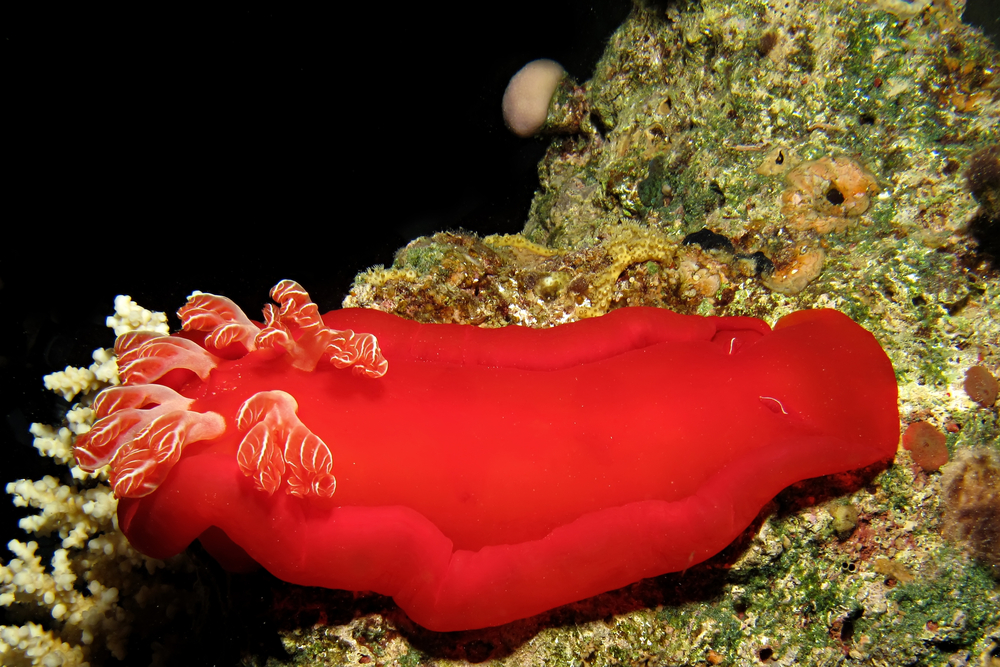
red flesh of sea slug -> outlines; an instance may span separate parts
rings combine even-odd
[[[623,308],[605,316],[544,330],[420,324],[374,310],[344,309],[322,315],[299,285],[286,280],[275,287],[261,327],[225,297],[195,293],[180,311],[184,331],[172,336],[127,333],[116,342],[122,385],[105,390],[93,404],[99,420],[76,444],[77,460],[88,471],[109,464],[122,530],[135,547],[151,557],[169,558],[197,539],[225,566],[238,571],[259,564],[289,583],[390,594],[414,622],[443,631],[494,626],[700,562],[729,545],[774,495],[795,481],[861,467],[893,456],[899,436],[896,383],[890,362],[872,335],[834,310],[800,311],[780,319],[773,329],[756,318],[685,316],[653,308]]]

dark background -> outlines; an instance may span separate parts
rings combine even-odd
[[[629,11],[628,0],[516,2],[497,4],[462,3],[352,4],[317,13],[286,8],[203,11],[143,6],[132,14],[85,9],[19,14],[4,9],[4,204],[0,234],[0,393],[4,422],[0,430],[0,482],[61,472],[36,454],[26,427],[32,421],[55,422],[67,405],[41,389],[41,376],[69,365],[88,365],[91,351],[114,340],[103,324],[116,294],[128,293],[145,307],[174,313],[193,289],[226,294],[256,318],[271,286],[284,277],[300,281],[324,311],[338,306],[356,273],[374,264],[391,264],[394,251],[419,235],[460,227],[484,234],[517,232],[524,224],[545,142],[516,139],[503,128],[499,103],[508,78],[527,61],[544,56],[560,61],[580,81],[588,79],[607,39]],[[975,0],[965,14],[997,37],[996,0]],[[17,532],[13,505],[0,493],[0,545]]]
[[[588,4],[561,0],[487,5],[436,3],[341,5],[327,13],[279,7],[228,11],[144,7],[132,15],[81,8],[74,13],[36,13],[4,16],[5,205],[0,230],[0,489],[10,480],[66,473],[35,452],[27,428],[32,421],[55,423],[68,405],[42,388],[42,376],[70,365],[89,366],[92,349],[113,345],[113,334],[104,325],[116,294],[128,294],[145,307],[173,314],[193,289],[228,295],[257,319],[271,287],[284,277],[300,281],[324,311],[339,307],[356,273],[376,264],[390,265],[395,251],[419,235],[461,227],[484,234],[516,232],[523,228],[546,142],[515,138],[503,125],[499,104],[508,79],[526,62],[543,56],[557,59],[580,80],[588,79],[607,39],[631,9],[627,0],[604,0]],[[0,560],[23,514],[0,492]]]

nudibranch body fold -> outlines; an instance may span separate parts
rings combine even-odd
[[[222,562],[238,569],[251,559],[288,582],[390,594],[417,623],[440,631],[497,625],[665,572],[686,569],[725,548],[779,490],[799,480],[858,468],[893,457],[899,432],[895,377],[888,359],[874,337],[842,314],[831,310],[803,311],[784,318],[772,329],[756,318],[684,316],[660,309],[624,308],[600,317],[544,330],[420,324],[376,311],[349,308],[321,315],[300,285],[284,280],[272,293],[279,305],[267,308],[262,326],[252,322],[230,300],[196,292],[182,311],[181,345],[160,344],[136,357],[170,360],[97,402],[108,406],[78,454],[91,467],[110,462],[113,477],[150,450],[143,485],[121,483],[120,526],[136,548],[154,557],[172,556],[197,538]],[[135,444],[140,423],[163,419],[158,413],[195,415],[162,436],[172,447]],[[188,342],[210,357],[195,364]]]

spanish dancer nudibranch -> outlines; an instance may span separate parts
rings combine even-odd
[[[93,404],[99,420],[76,444],[77,460],[88,471],[109,464],[122,530],[137,550],[166,559],[198,539],[225,567],[239,572],[260,565],[288,583],[389,594],[414,621],[432,630],[447,631],[495,626],[703,561],[730,544],[779,491],[796,481],[858,468],[893,457],[899,436],[896,381],[890,361],[872,335],[836,310],[798,311],[779,320],[773,328],[756,318],[686,316],[655,308],[623,308],[601,317],[543,330],[418,323],[373,310],[343,309],[321,315],[299,284],[285,280],[275,287],[261,326],[224,297],[195,292],[179,313],[184,330],[171,336],[129,333],[116,342],[122,385],[105,390]]]

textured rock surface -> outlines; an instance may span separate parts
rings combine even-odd
[[[1000,284],[988,242],[975,233],[986,228],[965,174],[971,156],[998,141],[997,53],[944,7],[903,4],[880,6],[837,1],[816,3],[709,2],[633,13],[612,39],[587,89],[590,113],[577,135],[554,138],[540,169],[541,181],[523,237],[485,238],[446,233],[416,240],[398,254],[393,268],[360,275],[347,301],[425,320],[545,326],[627,305],[655,305],[693,313],[777,317],[797,308],[838,307],[876,334],[897,367],[904,425],[924,419],[946,433],[950,453],[997,451],[997,412],[974,404],[961,388],[966,369],[979,364],[994,372],[1000,362]],[[955,480],[970,479],[966,453],[940,472],[924,472],[902,449],[891,468],[801,484],[783,493],[742,541],[704,566],[642,583],[503,628],[451,637],[428,636],[397,615],[370,614],[308,636],[349,664],[369,659],[386,664],[606,665],[825,664],[994,664],[1000,642],[1000,597],[990,573],[998,545],[963,538],[942,498]],[[968,493],[987,506],[994,497],[970,481]],[[854,520],[843,524],[845,502]],[[706,227],[716,235],[690,236]]]

